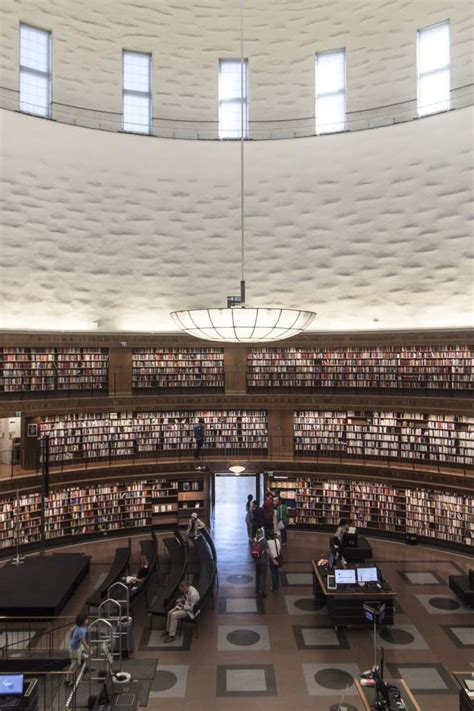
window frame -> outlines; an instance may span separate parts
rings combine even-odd
[[[141,135],[152,135],[153,129],[153,87],[152,80],[153,76],[152,67],[152,53],[135,50],[122,49],[122,75],[121,79],[122,91],[122,131],[126,133]],[[148,58],[148,79],[149,91],[131,90],[125,88],[125,57],[127,54],[140,55]],[[131,124],[135,122],[125,120],[125,96],[134,96],[148,99],[149,103],[148,110],[148,123],[147,130],[132,130],[124,127],[126,123]]]
[[[315,53],[314,72],[314,93],[315,91],[314,101],[315,135],[321,135],[345,132],[347,129],[347,59],[346,47],[322,51]],[[343,71],[343,87],[341,90],[319,93],[317,88],[318,78],[318,57],[328,54],[342,54],[344,62]],[[319,97],[337,96],[342,94],[344,99],[343,112],[343,121],[337,122],[342,124],[342,128],[335,130],[329,130],[325,131],[318,128],[318,110],[317,106]]]
[[[244,141],[249,139],[249,62],[248,58],[244,58],[242,63],[241,58],[219,58],[218,63],[218,128],[219,140],[241,140],[242,124],[240,120],[238,129],[222,128],[221,109],[221,105],[241,105],[240,117],[242,120],[242,112],[244,117],[243,136]],[[238,96],[231,99],[220,99],[221,64],[231,64],[232,63],[244,68],[244,87],[245,89],[243,98],[241,90]],[[221,134],[224,133],[238,132],[238,135],[233,136]]]
[[[18,52],[18,98],[19,112],[42,118],[51,118],[52,114],[52,31],[20,21],[18,35],[19,39]],[[43,71],[22,65],[21,60],[22,43],[21,34],[22,28],[27,28],[47,35],[47,61],[48,71]],[[21,85],[21,78],[26,75],[40,77],[47,80],[47,107],[45,107],[45,113],[40,113],[22,108]]]
[[[450,18],[425,27],[417,29],[416,50],[416,70],[417,92],[417,117],[420,118],[438,113],[442,113],[451,109],[451,35]],[[448,64],[433,70],[428,71],[421,74],[419,69],[420,65],[420,38],[422,33],[444,25],[448,28],[448,44],[449,60]],[[434,76],[448,71],[449,83],[449,87],[447,103],[447,107],[434,110],[422,111],[423,106],[420,102],[421,92],[421,85],[424,78]],[[436,104],[445,102],[445,100],[442,102],[436,102]]]

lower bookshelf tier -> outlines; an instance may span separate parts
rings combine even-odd
[[[51,491],[45,506],[44,536],[46,544],[59,545],[85,537],[99,537],[151,527],[176,526],[185,523],[194,511],[205,521],[209,521],[209,486],[207,477],[167,478],[160,477],[125,481],[109,481],[102,483],[88,483],[58,487]],[[6,496],[1,499],[0,520],[0,549],[11,549],[17,546],[24,547],[40,546],[41,538],[41,497],[39,493],[20,493],[16,496]]]
[[[282,477],[274,478],[269,476],[268,485],[288,505],[290,526],[295,527],[330,529],[334,532],[341,518],[347,519],[352,525],[370,535],[386,535],[404,538],[409,534],[415,534],[422,542],[449,546],[474,551],[474,495],[448,493],[440,489],[417,488],[357,479],[328,479],[323,476],[293,478],[282,481]]]

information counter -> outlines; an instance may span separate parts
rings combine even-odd
[[[316,561],[312,561],[313,581],[313,590],[316,603],[324,602],[327,606],[330,619],[335,628],[352,626],[359,627],[371,627],[374,623],[365,617],[364,604],[371,603],[385,603],[385,613],[382,625],[393,625],[393,602],[396,594],[386,582],[381,583],[380,587],[374,586],[345,585],[333,590],[328,588],[328,576],[326,567],[318,565]]]

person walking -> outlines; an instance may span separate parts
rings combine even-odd
[[[75,620],[75,625],[72,629],[68,641],[68,647],[70,659],[70,665],[67,670],[70,673],[78,673],[81,666],[83,656],[87,658],[90,651],[89,647],[86,641],[88,617],[87,613],[80,613]],[[74,685],[74,680],[68,678],[65,683],[70,686]]]
[[[288,508],[281,498],[279,500],[279,504],[277,508],[277,528],[280,534],[282,544],[285,544],[287,541],[287,529],[289,518]]]
[[[251,509],[252,505],[253,496],[254,495],[250,494],[247,496],[246,507],[245,506],[247,512],[248,511]]]
[[[199,518],[197,513],[193,512],[189,520],[187,529],[185,534],[187,538],[193,540],[197,538],[201,535],[201,531],[206,528],[205,523]]]
[[[205,436],[205,423],[204,418],[198,418],[198,423],[194,424],[193,430],[196,446],[194,453],[194,459],[199,459],[204,442]]]
[[[165,643],[172,643],[176,638],[176,632],[179,619],[186,618],[194,619],[196,615],[194,608],[196,604],[201,599],[198,591],[186,581],[182,581],[179,586],[182,596],[178,598],[174,607],[167,613],[166,631],[163,636],[165,636]]]
[[[281,551],[281,544],[276,533],[272,531],[269,535],[268,541],[269,555],[269,563],[272,583],[271,590],[273,592],[277,591],[279,587],[279,567]]]
[[[269,561],[274,561],[270,551],[268,542],[265,537],[263,529],[258,529],[256,536],[255,542],[252,546],[252,555],[255,560],[255,570],[256,596],[259,597],[266,598],[267,594],[265,593],[267,572]]]

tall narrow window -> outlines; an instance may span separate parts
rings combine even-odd
[[[21,23],[20,28],[20,110],[29,113],[49,118],[51,110],[51,36],[50,32],[38,29]]]
[[[123,51],[123,130],[128,132],[141,133],[150,133],[152,122],[151,77],[151,55],[146,53]]]
[[[449,21],[442,23],[419,30],[417,34],[417,106],[418,116],[422,116],[450,109],[450,42]]]
[[[345,54],[345,50],[336,50],[316,54],[315,88],[316,102],[315,110],[316,122],[316,134],[344,131],[345,127]]]
[[[246,58],[242,64],[240,59],[219,60],[219,138],[225,138],[240,139],[242,131],[242,111],[243,113],[243,137],[248,138],[248,62]]]

